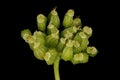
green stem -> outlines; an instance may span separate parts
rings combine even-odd
[[[60,80],[59,67],[60,58],[59,55],[54,63],[54,72],[55,80]]]

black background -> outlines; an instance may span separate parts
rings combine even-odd
[[[60,65],[60,74],[61,80],[70,80],[68,79],[75,80],[92,79],[94,80],[108,78],[113,78],[113,75],[118,71],[117,66],[118,68],[117,58],[118,54],[116,53],[114,49],[118,49],[114,46],[116,45],[114,40],[118,40],[117,39],[113,34],[116,28],[112,26],[112,22],[111,7],[112,4],[102,1],[104,2],[97,1],[91,2],[91,1],[71,0],[33,0],[25,1],[17,0],[19,1],[15,1],[7,7],[6,12],[6,13],[10,13],[10,20],[12,24],[5,29],[9,31],[9,33],[4,35],[8,36],[9,34],[11,37],[6,39],[10,41],[5,41],[9,43],[9,44],[4,51],[6,53],[4,58],[2,59],[4,68],[5,75],[11,75],[10,78],[15,78],[15,79],[19,78],[24,79],[32,79],[37,80],[35,79],[44,80],[54,80],[53,66],[49,66],[44,62],[46,61],[40,61],[36,59],[33,55],[32,51],[30,50],[28,45],[24,41],[21,37],[20,34],[21,30],[28,28],[33,32],[37,29],[36,20],[36,16],[41,13],[47,16],[52,9],[57,6],[57,10],[61,20],[61,22],[65,13],[68,9],[74,9],[75,13],[75,16],[80,16],[81,20],[82,20],[83,26],[87,25],[93,28],[93,35],[90,39],[90,45],[91,45],[95,46],[98,50],[99,52],[97,56],[93,58],[90,57],[89,62],[85,64],[82,64],[74,65],[70,62],[65,62],[61,60]]]

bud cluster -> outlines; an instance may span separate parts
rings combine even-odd
[[[45,60],[48,65],[53,65],[57,57],[60,56],[60,60],[61,59],[65,61],[70,61],[74,64],[84,63],[88,62],[89,58],[89,56],[94,57],[97,53],[98,52],[96,48],[93,46],[89,46],[89,39],[92,35],[92,28],[88,26],[83,26],[82,28],[82,23],[80,18],[78,17],[74,18],[74,10],[70,9],[65,13],[63,20],[62,25],[60,25],[60,19],[56,10],[57,9],[53,9],[49,14],[47,18],[44,14],[39,14],[37,17],[37,24],[38,30],[37,30],[32,34],[30,30],[29,29],[25,29],[21,31],[21,36],[25,41],[25,42],[29,44],[30,47],[33,52],[35,57],[40,60]],[[61,28],[63,30],[58,30]]]

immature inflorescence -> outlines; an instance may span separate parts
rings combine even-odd
[[[87,63],[89,59],[89,56],[94,57],[98,52],[98,50],[93,46],[89,46],[89,39],[92,35],[92,28],[88,26],[84,26],[82,29],[82,23],[80,18],[79,17],[73,18],[74,16],[74,10],[70,9],[65,13],[63,20],[62,25],[60,25],[60,19],[56,10],[57,9],[53,9],[49,14],[47,18],[44,14],[39,14],[37,17],[37,24],[38,30],[37,30],[32,34],[30,30],[29,29],[25,29],[21,31],[21,36],[29,46],[30,48],[33,52],[35,57],[40,60],[45,60],[48,65],[54,65],[54,72],[55,80],[60,80],[59,71],[59,63],[61,59],[65,61],[70,61],[74,64],[85,63]]]
[[[30,47],[33,52],[35,57],[40,60],[45,60],[48,65],[52,65],[58,56],[65,61],[70,61],[74,64],[84,63],[88,62],[89,56],[94,57],[97,53],[98,52],[97,49],[93,46],[89,46],[89,39],[92,35],[92,28],[88,26],[84,26],[82,29],[82,25],[81,20],[79,17],[73,18],[74,16],[74,10],[70,9],[67,11],[65,15],[61,26],[60,24],[60,20],[57,12],[56,9],[53,9],[48,16],[48,18],[44,15],[43,14],[39,14],[37,17],[37,24],[38,30],[37,30],[32,34],[30,30],[29,29],[25,29],[21,31],[21,35],[23,39],[24,39],[26,43],[28,43]],[[61,28],[64,30],[59,30]]]

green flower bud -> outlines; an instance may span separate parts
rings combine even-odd
[[[88,38],[92,36],[92,28],[87,26],[85,26],[83,27],[83,31],[88,37]]]
[[[59,39],[59,34],[58,36],[59,32],[57,32],[52,34],[51,34],[46,37],[46,46],[50,48],[52,48],[56,47],[57,44]]]
[[[79,42],[74,40],[73,43],[73,53],[75,54],[81,52],[81,46]]]
[[[58,32],[58,30],[53,24],[49,24],[47,27],[47,33],[50,34]]]
[[[72,33],[68,31],[65,31],[61,33],[61,37],[63,37],[67,39],[72,39],[73,35]]]
[[[28,36],[32,35],[31,31],[29,29],[25,29],[21,31],[21,37],[25,40],[27,40]]]
[[[74,13],[74,10],[71,9],[67,11],[64,17],[63,21],[62,25],[63,23],[64,28],[66,28],[72,26]]]
[[[60,20],[58,14],[56,10],[56,8],[52,10],[48,16],[48,17],[50,21],[49,20],[50,24],[56,25],[54,26],[57,28],[59,28],[60,24]]]
[[[24,29],[26,30],[21,31],[21,36],[25,41],[25,42],[29,43],[29,44],[34,42],[34,38],[33,38],[32,34],[29,29]]]
[[[73,19],[73,24],[71,25],[76,26],[78,27],[78,26],[81,27],[82,27],[82,23],[80,18],[76,17],[78,18]]]
[[[68,40],[64,49],[63,48],[62,56],[61,56],[63,60],[68,61],[72,59],[73,55],[73,44],[72,40]]]
[[[88,54],[92,57],[96,56],[98,52],[98,50],[94,47],[87,47],[87,50],[86,50]]]
[[[81,38],[81,43],[80,41],[81,45],[81,50],[84,51],[87,47],[89,42],[88,39],[87,35],[83,32],[80,32],[79,34]]]
[[[60,52],[62,52],[66,42],[66,39],[64,38],[60,38],[60,41],[57,46],[56,50]]]
[[[46,36],[43,32],[39,31],[35,31],[33,35],[35,41],[34,42],[34,48],[36,48],[40,45],[45,45],[46,41],[45,43],[45,36]]]
[[[87,47],[89,43],[87,35],[83,32],[80,32],[76,34],[74,38],[74,40],[79,42],[80,43],[80,47],[82,48],[80,48],[82,52],[83,51],[87,48]]]
[[[80,42],[79,43],[80,45],[82,40],[79,34],[81,32],[79,32],[74,36],[73,40],[76,41]]]
[[[78,28],[75,26],[71,26],[73,27],[65,28],[61,33],[62,37],[65,37],[66,33],[69,32],[72,34],[75,34],[77,32]]]
[[[89,56],[85,53],[77,53],[79,54],[75,54],[71,61],[73,64],[86,63],[88,62]]]
[[[29,29],[25,29],[21,31],[21,36],[24,40],[24,35],[29,34],[27,35],[32,35],[31,31]]]
[[[21,31],[21,36],[25,41],[26,42],[27,42],[31,50],[33,50],[34,43],[34,39],[30,30],[29,29],[25,29]]]
[[[43,31],[47,30],[46,29],[46,26],[47,20],[46,16],[42,15],[44,14],[40,14],[37,16],[37,20],[38,30]]]
[[[36,48],[34,48],[33,53],[34,51],[34,55],[37,59],[41,60],[44,60],[44,56],[47,51],[47,48],[44,46],[40,46]]]
[[[57,51],[53,48],[54,49],[49,49],[47,53],[46,51],[44,58],[46,62],[48,65],[52,65],[57,57]]]

